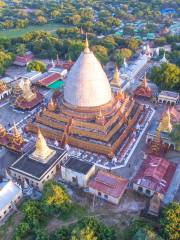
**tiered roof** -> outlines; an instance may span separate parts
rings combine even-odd
[[[141,85],[137,87],[134,93],[136,96],[148,97],[148,98],[152,96],[152,91],[148,85],[146,74],[145,73],[144,79],[141,84]]]

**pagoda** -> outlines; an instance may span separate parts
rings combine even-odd
[[[115,94],[111,91],[111,87],[108,79],[101,65],[89,47],[88,41],[86,36],[85,46],[84,50],[72,67],[65,82],[63,93],[57,103],[58,107],[53,112],[52,103],[37,115],[35,121],[28,123],[25,129],[29,132],[37,133],[39,128],[46,138],[52,139],[58,141],[63,147],[67,144],[73,147],[104,155],[110,158],[114,157],[126,143],[130,142],[131,136],[139,119],[143,118],[147,111],[144,106],[138,103],[132,98],[120,91]],[[118,74],[116,70],[116,80],[118,80]]]
[[[148,149],[147,153],[150,154],[157,156],[163,156],[164,154],[167,150],[167,147],[164,143],[163,145],[163,140],[161,138],[161,132],[157,129],[155,137],[153,139],[148,147]]]
[[[152,91],[148,85],[146,74],[146,72],[143,80],[141,84],[135,89],[134,94],[135,96],[139,96],[149,98],[152,96]]]
[[[41,132],[39,128],[38,131],[38,133],[36,142],[36,146],[35,151],[31,154],[31,158],[32,158],[37,161],[40,161],[45,163],[55,154],[55,150],[49,148],[44,137]]]
[[[163,116],[158,127],[158,129],[161,133],[162,132],[170,133],[172,129],[171,120],[170,112],[169,109],[163,114]]]
[[[120,88],[121,87],[120,74],[117,66],[116,66],[113,78],[111,82],[112,89],[113,87],[115,90]]]
[[[34,90],[33,92],[31,89],[31,84],[30,80],[26,79],[28,80],[24,80],[24,82],[22,86],[22,94],[16,98],[15,105],[16,108],[24,110],[30,110],[37,106],[38,104],[42,103],[43,99],[43,95],[39,92]]]
[[[15,123],[14,124],[13,128],[13,132],[12,134],[7,132],[5,128],[1,125],[0,126],[0,145],[3,146],[8,149],[17,152],[22,152],[22,149],[25,143],[25,142],[22,136],[19,132]]]

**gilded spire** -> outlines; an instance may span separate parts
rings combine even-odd
[[[87,32],[86,34],[86,38],[85,43],[84,53],[90,53],[89,44],[87,36]]]
[[[171,120],[169,109],[168,107],[168,109],[163,116],[158,127],[158,130],[164,132],[171,132],[172,129]]]
[[[147,76],[146,71],[144,77],[142,84],[143,87],[146,88],[148,87],[147,78]]]
[[[111,82],[112,85],[119,87],[121,86],[120,79],[120,74],[117,66],[116,66],[114,74],[113,79]]]
[[[14,121],[13,130],[13,139],[12,140],[14,144],[16,144],[20,145],[24,142],[23,138],[18,130],[15,122]]]
[[[36,159],[37,160],[44,162],[47,162],[48,161],[50,157],[54,155],[55,151],[49,148],[44,137],[41,132],[40,129],[38,129],[38,133],[36,143],[36,148],[34,152],[32,153],[32,157]]]

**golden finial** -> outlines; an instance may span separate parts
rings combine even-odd
[[[36,148],[34,152],[32,153],[32,157],[36,159],[37,160],[44,162],[48,161],[50,157],[54,155],[55,151],[54,150],[49,148],[44,137],[41,132],[39,128],[38,131],[36,143]]]
[[[168,107],[168,109],[163,116],[158,127],[158,130],[164,132],[169,132],[167,133],[171,132],[172,129],[171,120],[169,109]]]
[[[89,44],[87,36],[87,32],[86,34],[86,38],[85,43],[84,53],[90,53]]]

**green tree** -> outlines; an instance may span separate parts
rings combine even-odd
[[[39,15],[38,17],[37,15],[36,22],[39,24],[46,24],[47,23],[47,19],[43,16]]]
[[[155,82],[160,88],[161,89],[169,89],[180,90],[180,68],[173,64],[164,63],[163,65],[162,63],[160,67],[153,67],[150,74],[150,77],[154,83]]]
[[[96,238],[95,234],[92,229],[91,230],[89,226],[88,226],[86,227],[81,230],[77,232],[74,231],[72,234],[71,240],[97,240],[97,236]]]
[[[114,53],[113,58],[117,65],[122,65],[123,63],[124,58],[128,59],[132,56],[132,52],[131,50],[126,48],[121,48],[123,49],[116,49]]]
[[[70,202],[70,200],[69,196],[63,187],[56,183],[55,181],[51,180],[52,181],[48,181],[44,186],[43,193],[42,203],[44,210],[50,213],[54,212],[65,211],[67,210]]]
[[[28,201],[23,204],[23,208],[22,210],[24,214],[25,218],[24,217],[25,222],[29,224],[30,227],[34,228],[38,228],[39,224],[44,220],[44,215],[42,211],[41,206],[39,202],[34,200],[30,200]]]
[[[28,235],[28,234],[31,230],[30,226],[27,222],[23,222],[19,224],[15,231],[14,238],[12,239],[16,240],[20,240],[24,238],[24,237]]]
[[[159,236],[152,230],[144,228],[140,228],[136,233],[132,239],[133,240],[161,240],[163,239]]]
[[[180,124],[175,125],[173,126],[173,130],[171,131],[170,136],[172,140],[176,145],[176,147],[179,151],[180,149]]]
[[[78,59],[77,58],[80,54],[84,48],[84,43],[82,41],[78,40],[73,40],[75,41],[71,41],[70,44],[68,51],[68,53],[67,57],[74,61],[74,60]]]
[[[73,15],[70,19],[70,22],[74,25],[78,25],[79,24],[81,20],[81,16],[78,14]]]
[[[109,60],[108,53],[108,49],[100,45],[96,45],[92,47],[92,50],[98,59],[102,64],[106,64]]]
[[[129,40],[127,45],[130,50],[134,51],[138,49],[139,47],[139,41],[137,39],[133,38],[129,39]]]
[[[46,64],[40,61],[33,61],[29,63],[27,67],[27,71],[35,71],[42,72],[42,73],[46,71]]]
[[[164,239],[171,240],[179,240],[180,238],[180,230],[179,232],[180,226],[180,204],[175,202],[172,202],[174,203],[170,203],[164,210],[161,219],[160,218],[161,230],[162,236],[166,238]]]
[[[26,46],[25,44],[19,44],[16,48],[16,53],[21,56],[25,55],[26,51],[27,51]]]

